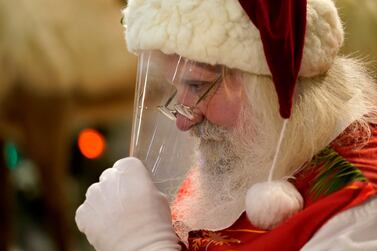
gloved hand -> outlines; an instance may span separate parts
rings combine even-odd
[[[178,244],[178,238],[172,229],[170,209],[166,198],[155,186],[151,180],[148,172],[143,165],[141,161],[135,158],[129,157],[117,161],[112,168],[107,169],[101,174],[99,182],[92,185],[88,188],[85,202],[77,209],[75,219],[80,231],[86,234],[88,240],[98,251],[171,251],[182,250]]]

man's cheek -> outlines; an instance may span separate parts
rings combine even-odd
[[[206,116],[208,121],[212,122],[213,124],[227,128],[233,128],[236,124],[238,120],[240,112],[241,106],[239,102],[230,102],[226,103],[226,101],[221,101],[225,103],[219,104],[220,103],[214,104],[210,104],[208,107]]]

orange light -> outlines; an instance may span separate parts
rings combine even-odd
[[[84,156],[90,159],[93,159],[98,157],[101,156],[105,149],[105,142],[104,138],[101,133],[100,134],[97,130],[91,129],[85,129],[80,132],[78,139],[78,145],[81,152]]]

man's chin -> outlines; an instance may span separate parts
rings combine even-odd
[[[185,223],[191,228],[197,229],[209,227],[220,228],[235,221],[239,215],[244,209],[244,200],[247,190],[251,185],[264,179],[267,175],[268,169],[262,165],[260,160],[264,157],[257,155],[261,153],[254,140],[247,143],[247,139],[256,138],[248,132],[253,132],[253,130],[237,131],[230,131],[205,121],[201,124],[194,127],[190,130],[191,135],[201,140],[197,150],[197,162],[192,183],[195,193],[189,196],[175,206],[175,210],[178,211],[180,216],[176,219]]]
[[[192,189],[196,192],[185,198],[176,205],[174,209],[178,214],[177,220],[182,222],[188,226],[190,230],[203,228],[210,229],[220,229],[225,227],[235,221],[243,211],[244,199],[246,191],[248,187],[248,179],[251,168],[247,174],[239,157],[234,155],[232,148],[226,139],[221,142],[206,138],[201,138],[201,143],[199,147],[197,167],[193,171]]]

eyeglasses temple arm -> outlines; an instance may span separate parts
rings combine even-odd
[[[167,107],[176,95],[177,94],[177,90],[176,89],[170,98],[169,96],[169,98],[165,104],[165,107]]]
[[[218,78],[213,81],[213,83],[211,83],[211,85],[199,99],[195,104],[196,105],[206,97],[206,96],[209,92],[221,78],[222,76],[221,74]]]

